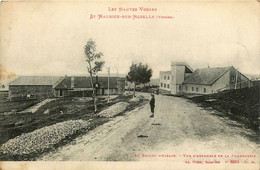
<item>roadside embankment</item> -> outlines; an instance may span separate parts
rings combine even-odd
[[[224,91],[219,93],[207,95],[192,97],[193,98],[189,98],[196,103],[200,104],[204,107],[208,108],[210,107],[214,109],[224,113],[232,119],[233,119],[242,123],[247,127],[252,129],[257,132],[259,131],[259,123],[260,103],[259,86],[254,86],[254,87],[235,90]]]

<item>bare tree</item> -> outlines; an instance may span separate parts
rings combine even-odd
[[[85,59],[86,59],[88,66],[87,64],[88,73],[90,74],[91,84],[93,92],[93,98],[95,110],[95,112],[97,111],[96,94],[95,90],[96,90],[94,86],[93,77],[98,71],[102,71],[102,68],[105,62],[101,60],[100,60],[103,55],[103,53],[101,52],[96,52],[96,43],[91,39],[90,38],[87,42],[87,43],[84,48],[85,55]]]

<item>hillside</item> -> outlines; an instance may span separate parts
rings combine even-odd
[[[200,104],[205,107],[210,107],[214,109],[224,113],[230,117],[230,118],[242,123],[247,127],[252,129],[256,131],[258,131],[259,127],[259,123],[260,101],[260,93],[259,86],[254,86],[254,87],[235,90],[224,91],[216,94],[205,95],[203,96],[199,96],[191,98],[191,100],[195,102]]]

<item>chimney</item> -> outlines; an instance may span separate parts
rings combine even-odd
[[[71,88],[75,89],[74,88],[74,76],[71,76]]]

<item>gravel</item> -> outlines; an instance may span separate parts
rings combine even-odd
[[[107,109],[100,112],[98,115],[100,115],[100,116],[109,118],[113,117],[117,115],[125,110],[126,110],[127,106],[129,106],[129,104],[125,102],[119,102],[111,106]]]
[[[81,120],[69,120],[71,121],[67,121],[59,123],[36,130],[30,133],[26,133],[16,137],[13,139],[11,139],[1,146],[1,149],[0,149],[3,154],[14,155],[24,155],[28,154],[37,153],[49,148],[51,148],[56,144],[67,137],[68,136],[75,134],[79,130],[88,129],[90,122]]]

